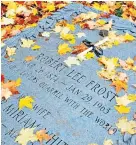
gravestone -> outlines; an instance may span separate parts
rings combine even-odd
[[[9,62],[4,57],[6,47],[2,49],[2,72],[8,80],[16,80],[19,76],[22,80],[22,83],[19,89],[20,94],[2,102],[2,145],[18,145],[15,141],[16,136],[17,136],[22,128],[35,127],[35,130],[47,128],[48,134],[54,136],[49,140],[44,142],[44,144],[51,145],[87,145],[90,143],[95,143],[102,145],[105,139],[112,139],[115,145],[135,145],[135,139],[132,143],[129,139],[124,141],[124,137],[117,128],[115,124],[121,116],[114,108],[115,103],[115,96],[117,95],[114,88],[110,86],[110,82],[101,79],[96,72],[101,68],[95,58],[90,61],[84,61],[78,66],[74,66],[70,68],[65,65],[64,61],[69,55],[60,56],[57,52],[58,46],[61,40],[57,34],[52,33],[50,38],[47,42],[44,37],[39,37],[39,32],[50,31],[52,30],[57,22],[64,19],[71,23],[73,17],[74,17],[81,13],[91,11],[98,13],[95,9],[86,7],[80,4],[69,4],[68,6],[56,12],[51,16],[38,22],[37,26],[33,28],[29,28],[17,35],[5,41],[5,44],[10,47],[16,47],[17,49],[14,62]],[[110,49],[104,50],[104,56],[109,57],[118,57],[122,59],[126,59],[129,57],[134,57],[136,53],[136,41],[129,43],[123,43]],[[110,16],[113,21],[113,28],[121,33],[128,32],[136,36],[136,26],[130,22],[114,16]],[[21,97],[26,95],[33,96],[35,101],[32,110],[25,108],[22,110],[18,110],[18,102]],[[77,24],[75,32],[84,32],[89,40],[94,43],[102,39],[98,30],[82,30]],[[36,40],[36,43],[41,46],[41,49],[37,51],[33,51],[30,49],[21,48],[20,43],[21,38],[31,39]],[[34,60],[30,62],[25,62],[23,58],[29,55],[35,56]],[[132,116],[135,110],[135,106],[132,104],[131,112],[127,117],[132,120]],[[129,85],[134,84],[135,80],[136,80],[135,75],[131,75]],[[76,41],[76,45],[80,44],[84,38],[81,38]],[[111,128],[115,132],[111,135],[107,133]],[[135,93],[134,87],[129,88],[129,92]],[[38,142],[33,143],[29,142],[28,145],[38,145]],[[122,91],[119,95],[123,95]]]

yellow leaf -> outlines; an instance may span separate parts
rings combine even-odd
[[[16,81],[16,85],[17,87],[21,85],[22,79],[20,78],[19,77]]]
[[[13,2],[9,2],[7,9],[9,10],[13,9],[16,10],[17,8],[17,3],[12,1]]]
[[[32,48],[32,50],[39,50],[41,47],[38,45],[34,45]]]
[[[75,39],[73,39],[68,42],[71,44],[75,44]]]
[[[104,20],[97,20],[96,23],[100,24],[102,26],[107,22]]]
[[[51,12],[54,11],[55,11],[55,7],[53,3],[49,4],[51,3],[47,4],[47,10]]]
[[[135,100],[136,102],[136,94],[129,94],[128,97],[128,99],[134,102]]]
[[[120,44],[118,40],[115,40],[113,44],[116,46],[118,46]]]
[[[92,5],[95,9],[100,10],[102,10],[100,8],[100,4],[96,2]]]
[[[38,12],[36,8],[33,8],[32,11],[33,15],[36,15]]]
[[[64,43],[62,45],[61,43],[58,47],[58,53],[61,55],[67,54],[66,53],[71,51],[71,48],[67,45],[69,44]]]
[[[132,70],[135,71],[136,71],[136,66],[132,67]]]
[[[76,43],[75,42],[75,38],[73,34],[67,34],[61,33],[60,36],[60,38],[64,39],[62,40],[67,40],[68,41],[72,44]]]
[[[29,28],[37,26],[37,23],[32,23],[34,24],[29,24],[25,27],[28,28]]]
[[[33,100],[32,96],[27,96],[25,97],[20,99],[19,102],[19,110],[25,107],[26,107],[30,109],[34,108],[33,107],[32,103],[35,101]]]
[[[124,37],[125,41],[132,41],[136,38],[135,37],[127,33],[126,33]]]
[[[101,10],[105,12],[109,12],[109,6],[106,4],[102,4],[101,6]]]
[[[72,31],[76,30],[75,29],[75,26],[72,24],[67,24],[66,27],[67,27]]]
[[[85,55],[86,59],[87,59],[90,60],[88,59],[94,58],[95,54],[93,52],[89,52]]]
[[[121,114],[126,114],[130,112],[131,107],[128,107],[121,105],[117,106],[114,106],[117,111]]]
[[[102,70],[97,72],[100,77],[105,79],[108,80],[113,80],[115,77],[116,71],[115,70],[111,71],[107,71],[107,69],[102,68]]]

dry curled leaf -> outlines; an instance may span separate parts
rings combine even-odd
[[[89,48],[84,44],[82,42],[81,44],[73,47],[74,49],[72,52],[72,54],[78,54],[82,52],[87,49]]]

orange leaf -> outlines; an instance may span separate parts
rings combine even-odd
[[[43,140],[46,140],[47,141],[52,138],[51,136],[47,134],[45,129],[41,130],[40,130],[36,132],[36,135],[40,143],[42,144]]]
[[[25,59],[25,61],[29,62],[30,61],[31,61],[36,57],[32,56],[26,56]]]
[[[128,87],[126,82],[124,81],[116,80],[112,82],[111,86],[115,86],[116,92],[119,93],[123,88],[126,92],[128,88]]]

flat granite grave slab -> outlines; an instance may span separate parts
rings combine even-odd
[[[96,59],[88,60],[83,62],[79,65],[74,65],[70,68],[63,62],[72,54],[68,54],[61,56],[58,53],[58,46],[62,41],[57,33],[52,33],[48,41],[45,41],[45,37],[40,37],[38,34],[45,31],[50,32],[60,20],[67,20],[70,24],[73,18],[82,13],[86,13],[90,11],[97,13],[100,12],[94,9],[86,7],[80,4],[71,3],[64,8],[56,12],[51,16],[38,22],[37,27],[26,29],[19,34],[5,41],[6,46],[2,50],[2,72],[8,80],[15,80],[19,77],[23,80],[18,90],[21,93],[12,97],[7,100],[3,100],[1,108],[2,110],[2,145],[16,145],[18,144],[15,139],[22,128],[35,127],[35,131],[41,129],[45,128],[52,137],[50,140],[42,142],[43,144],[52,145],[87,145],[94,143],[102,145],[105,139],[111,139],[115,145],[136,145],[136,134],[132,135],[122,134],[117,128],[116,123],[121,116],[114,108],[116,104],[115,97],[117,95],[124,95],[123,91],[117,94],[114,87],[110,86],[110,82],[100,78],[97,74],[97,71],[101,69]],[[114,46],[110,49],[105,49],[103,55],[107,57],[118,57],[121,59],[125,60],[129,57],[133,58],[136,54],[136,41],[125,43],[123,43],[117,46]],[[125,34],[127,32],[136,37],[136,25],[128,21],[115,16],[112,16],[105,21],[113,20],[113,29],[121,34]],[[72,33],[84,32],[86,34],[86,39],[94,43],[104,38],[99,35],[99,30],[91,30],[81,29],[79,25],[75,25],[76,30]],[[18,109],[18,101],[23,96],[34,96],[33,109],[24,108],[21,110]],[[34,51],[28,48],[21,48],[21,38],[34,40],[41,48]],[[14,55],[15,60],[9,63],[5,57],[5,51],[7,46],[17,48],[15,57]],[[133,72],[128,72],[129,77],[129,86],[130,86],[136,82],[136,76]],[[131,121],[136,108],[134,102],[131,105],[131,112],[125,116]],[[25,56],[34,56],[35,60],[28,62],[24,61]],[[79,45],[85,38],[83,37],[76,39],[75,45]],[[136,94],[135,88],[129,87],[127,91],[131,94]],[[28,145],[36,145],[41,144],[38,142],[28,142]],[[110,129],[114,132],[112,135],[108,134]]]

